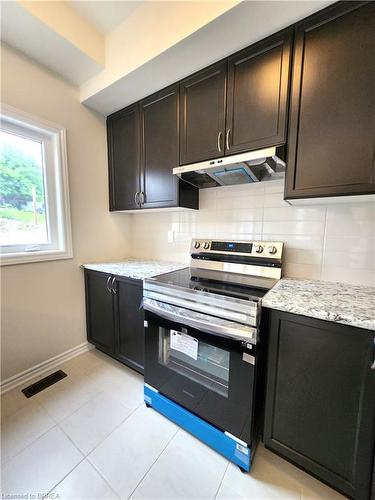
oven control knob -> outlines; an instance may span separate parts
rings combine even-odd
[[[268,249],[268,253],[272,255],[276,254],[277,252],[277,248],[274,246],[269,246]]]
[[[197,241],[195,241],[194,244],[194,248],[198,249],[200,247],[200,243]]]
[[[256,253],[260,254],[261,253],[262,253],[264,249],[262,245],[256,245],[255,248]]]
[[[203,245],[204,250],[205,249],[209,249],[210,244],[207,242],[206,241]]]

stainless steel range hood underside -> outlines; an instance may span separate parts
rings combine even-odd
[[[174,168],[173,173],[185,181],[201,189],[205,188],[229,185],[234,185],[251,183],[281,177],[285,169],[285,163],[281,158],[277,156],[276,147],[272,147],[265,149],[259,150],[197,163]]]

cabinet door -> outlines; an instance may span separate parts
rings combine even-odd
[[[107,122],[108,154],[109,165],[110,201],[110,210],[121,210],[134,209],[140,207],[136,199],[136,195],[140,190],[140,163],[139,108],[137,104],[108,117]]]
[[[141,105],[142,156],[141,154],[142,172],[142,191],[144,195],[143,208],[176,206],[178,202],[178,177],[174,175],[172,171],[179,163],[179,119],[178,112],[179,106],[178,97],[179,85],[174,85],[144,100]]]
[[[264,438],[266,446],[350,497],[358,499],[369,499],[374,445],[375,372],[371,369],[374,353],[374,332],[291,314],[272,311],[269,332],[269,342],[266,407]]]
[[[110,288],[111,275],[94,271],[85,270],[86,315],[86,319],[87,335],[88,341],[92,343],[102,350],[109,354],[114,354],[114,324],[113,301],[113,295]]]
[[[116,277],[114,284],[116,308],[116,357],[121,361],[132,368],[142,373],[144,369],[144,316],[143,309],[140,309],[143,296],[143,286],[142,281]]]
[[[286,143],[286,127],[292,30],[288,29],[273,36],[244,50],[229,58],[228,71],[228,87],[226,133],[226,154],[232,154]]]
[[[201,161],[224,155],[225,114],[226,92],[226,80],[227,62],[220,62],[184,80],[180,84],[180,164],[186,164]]]
[[[296,198],[375,193],[375,2],[340,2],[297,24],[296,31],[289,134],[289,148],[287,164],[286,198]]]

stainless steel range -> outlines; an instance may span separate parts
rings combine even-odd
[[[215,334],[246,340],[256,344],[260,317],[260,298],[280,279],[283,248],[283,242],[242,242],[195,239],[191,245],[191,263],[189,268],[172,272],[159,277],[145,280],[144,287],[144,308],[167,317],[209,333],[213,330]]]
[[[197,436],[245,470],[249,470],[259,436],[260,428],[259,414],[261,401],[262,341],[259,331],[261,311],[261,297],[281,278],[282,266],[283,242],[206,240],[194,239],[190,250],[191,258],[190,267],[145,280],[144,285],[145,333],[145,402]]]

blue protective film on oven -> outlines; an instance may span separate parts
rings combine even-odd
[[[250,472],[251,462],[251,449],[238,443],[238,442],[214,426],[208,423],[149,387],[145,385],[144,390],[144,401],[154,409],[165,416],[215,450],[245,470]]]

